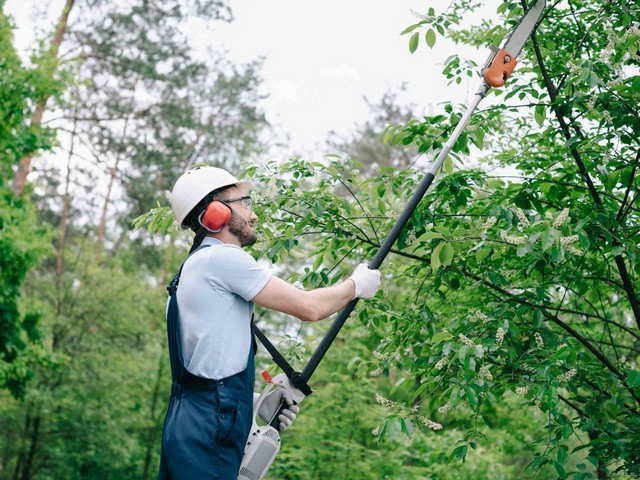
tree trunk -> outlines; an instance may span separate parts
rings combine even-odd
[[[102,210],[101,219],[97,231],[96,254],[96,258],[99,262],[102,256],[104,238],[106,230],[107,214],[109,204],[111,199],[111,195],[118,172],[118,166],[123,154],[118,153],[113,166],[110,171],[110,175],[109,182]],[[129,122],[129,118],[126,118],[124,124],[122,135],[123,142],[126,137]]]
[[[106,229],[107,213],[110,202],[110,198],[118,171],[118,166],[120,158],[120,155],[118,155],[113,166],[110,171],[110,177],[108,186],[103,205],[101,217],[97,232],[96,247],[96,259],[99,261],[102,255],[104,238]]]
[[[71,163],[74,152],[74,147],[77,121],[74,121],[74,126],[71,137],[71,143],[67,163],[67,169],[65,179],[65,188],[63,198],[62,210],[59,228],[59,236],[57,250],[56,273],[56,283],[58,295],[58,306],[57,310],[60,314],[60,290],[61,278],[64,270],[63,257],[69,213],[71,199],[69,191],[71,172]]]
[[[69,14],[74,4],[74,0],[66,0],[62,13],[56,27],[56,31],[51,46],[47,55],[50,62],[49,72],[49,76],[53,77],[57,64],[59,48],[62,42],[67,29]],[[26,179],[29,172],[33,154],[28,154],[20,160],[14,179],[12,186],[12,192],[17,197],[21,197],[24,193],[26,183]],[[44,112],[49,95],[46,95],[38,101],[31,119],[31,127],[38,127],[41,125]]]
[[[38,440],[40,420],[38,408],[30,401],[26,409],[24,428],[13,477],[14,480],[27,480],[30,478],[33,461],[36,451]],[[34,409],[37,412],[34,414]]]
[[[28,453],[25,461],[23,465],[23,469],[21,477],[21,480],[29,480],[31,476],[31,472],[37,448],[39,436],[39,427],[41,419],[38,413],[33,417],[31,432],[29,439],[30,444]]]

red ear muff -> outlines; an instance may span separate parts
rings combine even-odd
[[[210,203],[204,212],[200,214],[198,221],[204,228],[213,233],[217,233],[221,231],[224,226],[231,220],[232,212],[231,208],[223,202],[217,200]]]

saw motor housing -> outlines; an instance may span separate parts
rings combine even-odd
[[[267,372],[263,372],[263,376],[268,383],[254,405],[252,427],[247,440],[244,453],[239,472],[238,480],[263,480],[280,449],[281,443],[279,431],[270,425],[258,425],[257,420],[259,409],[267,395],[275,388],[283,388],[290,392],[295,403],[299,404],[306,396],[292,384],[285,374],[279,374],[272,379]],[[274,416],[279,415],[276,410]]]

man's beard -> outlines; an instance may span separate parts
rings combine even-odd
[[[229,229],[229,232],[237,237],[242,247],[249,246],[255,244],[257,240],[256,232],[248,220],[243,219],[237,215],[233,215],[228,225]]]

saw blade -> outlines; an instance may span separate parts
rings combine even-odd
[[[509,37],[503,48],[515,58],[518,56],[527,40],[532,33],[541,16],[546,4],[546,0],[538,0],[527,12],[522,18],[516,28]]]

